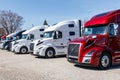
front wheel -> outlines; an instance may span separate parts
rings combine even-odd
[[[45,56],[46,58],[50,58],[55,57],[55,50],[52,48],[48,48],[46,51]]]
[[[21,47],[20,52],[20,53],[24,54],[28,52],[28,49],[26,47]]]
[[[105,52],[105,53],[102,54],[100,58],[99,65],[99,69],[104,70],[109,68],[111,64],[111,58],[109,54]]]
[[[8,49],[8,45],[5,45],[4,49],[7,50]]]

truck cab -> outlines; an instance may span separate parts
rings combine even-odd
[[[9,34],[4,34],[6,35],[1,36],[1,40],[0,41],[1,41],[5,40],[8,35]]]
[[[13,33],[12,33],[8,35],[7,35],[5,40],[1,41],[0,46],[1,49],[5,49],[6,45],[7,47],[7,42],[12,41],[13,40],[13,36],[14,36],[16,32],[15,32]]]
[[[88,21],[85,24],[84,31],[84,35],[82,37],[72,40],[69,44],[67,55],[67,59],[69,62],[76,63],[81,65],[90,66],[98,67],[100,69],[108,69],[111,65],[115,64],[119,64],[120,62],[120,10],[116,10],[114,11],[110,11],[105,13],[99,14],[93,17]]]
[[[30,43],[34,40],[42,38],[39,36],[44,33],[43,32],[46,27],[47,26],[41,26],[43,27],[39,26],[36,26],[28,30],[23,33],[22,34],[22,39],[15,41],[12,43],[12,47],[11,51],[15,52],[16,53],[20,53],[24,54],[25,53],[29,53],[30,51]]]
[[[0,44],[0,48],[4,47],[3,46],[3,42],[7,39],[5,38],[9,35],[7,34],[2,36],[1,37]]]
[[[2,46],[2,49],[10,50],[10,43],[13,41],[20,39],[22,37],[22,33],[26,30],[20,30],[22,31],[15,32],[10,34],[6,36],[6,40],[2,41],[2,45],[1,43]],[[18,37],[19,37],[19,38],[18,39]]]
[[[67,51],[68,43],[69,41],[80,36],[81,36],[81,21],[79,20],[71,20],[67,21],[63,21],[58,23],[57,24],[50,27],[45,30],[42,37],[44,37],[40,40],[39,40],[36,42],[34,44],[33,54],[37,56],[43,56],[49,58],[54,57],[58,55],[65,55]]]

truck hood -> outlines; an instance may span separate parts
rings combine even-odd
[[[33,41],[29,44],[34,44],[35,45],[39,43],[40,41],[41,43],[41,39],[38,39]]]
[[[10,41],[12,40],[5,40],[3,41],[0,42],[1,43],[12,42]]]
[[[43,44],[42,45],[50,43],[48,44],[51,44],[51,41],[54,39],[50,38],[43,38],[37,41],[37,45]],[[35,41],[35,43],[36,43],[36,42]]]
[[[25,39],[18,39],[20,40],[16,40],[16,42],[23,42],[27,40]]]
[[[13,43],[15,44],[18,43],[16,44],[22,45],[26,45],[24,44],[29,43],[29,41],[25,39],[19,39],[21,40],[17,40]]]
[[[100,44],[104,44],[105,46],[107,39],[107,35],[103,34],[105,35],[93,35],[83,36],[79,38],[77,38],[71,41],[70,43],[80,43],[84,45],[85,46],[87,46],[93,44],[99,46],[103,46]]]

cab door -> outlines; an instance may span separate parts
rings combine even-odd
[[[115,59],[113,60],[117,61],[120,61],[120,41],[119,28],[117,24],[113,24],[113,23],[109,25],[109,34],[108,45],[112,51]]]
[[[58,50],[56,50],[58,54],[65,54],[65,51],[67,47],[66,43],[65,45],[66,42],[63,37],[63,33],[60,31],[55,31],[54,34],[53,39],[53,43],[54,47]]]

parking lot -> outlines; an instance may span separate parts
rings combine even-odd
[[[0,50],[0,80],[120,80],[120,66],[116,66],[111,68],[112,69],[106,70],[101,71],[96,69],[97,68],[92,68],[76,66],[75,65],[68,62],[67,63],[66,57],[60,57],[48,59],[42,58],[38,58],[32,55],[28,54],[14,54],[14,53],[3,50]]]

